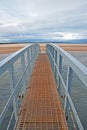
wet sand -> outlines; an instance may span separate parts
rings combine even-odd
[[[67,51],[80,51],[87,52],[87,44],[54,44],[57,45]],[[41,44],[41,50],[44,51],[46,50],[45,44]]]
[[[87,53],[87,44],[60,44],[58,45],[64,49],[64,50],[69,51],[86,51]]]
[[[29,44],[1,44],[0,47],[0,54],[12,53],[13,52],[17,51],[21,49],[27,45]]]

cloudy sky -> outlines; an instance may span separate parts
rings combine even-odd
[[[80,39],[87,39],[87,0],[0,0],[0,42],[7,42],[27,40],[34,40],[41,41],[52,40],[57,41],[61,40]]]

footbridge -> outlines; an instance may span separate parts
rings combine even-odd
[[[0,130],[66,130],[70,129],[68,125],[69,116],[71,116],[72,122],[73,130],[79,129],[80,130],[84,130],[84,129],[77,112],[71,97],[72,85],[73,74],[75,71],[75,73],[82,82],[86,88],[87,86],[87,68],[78,61],[72,56],[61,48],[53,44],[47,44],[46,43],[44,51],[43,49],[42,51],[39,44],[31,44],[20,50],[12,54],[0,62],[0,76],[4,78],[1,79],[2,81],[4,79],[4,83],[7,82],[8,86],[8,91],[10,92],[7,92],[8,95],[4,102],[4,106],[3,104],[3,100],[1,95],[0,98],[1,98],[0,105],[1,109],[0,110]],[[64,59],[67,64],[66,74],[65,79],[62,71]],[[2,94],[5,98],[6,94],[6,93]],[[17,68],[16,70],[14,69]],[[4,76],[7,75],[6,77]],[[7,91],[7,86],[6,89]]]

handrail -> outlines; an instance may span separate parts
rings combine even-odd
[[[67,64],[71,67],[76,74],[76,76],[77,74],[79,78],[83,83],[87,88],[87,67],[86,67],[80,62],[75,58],[67,52],[58,46],[57,46],[54,44],[52,44],[52,45],[62,57],[66,60]],[[50,46],[51,46],[51,45],[50,44]]]
[[[33,45],[29,45],[22,49],[14,53],[6,58],[0,62],[0,75],[1,75],[6,71],[10,72],[9,73],[10,78],[11,94],[1,114],[0,115],[0,124],[1,124],[6,115],[7,110],[8,112],[9,107],[13,101],[13,107],[14,111],[13,110],[12,115],[14,112],[15,119],[16,122],[18,116],[18,112],[19,112],[17,108],[18,104],[16,97],[16,93],[19,88],[21,82],[23,82],[23,89],[26,90],[26,82],[25,84],[26,80],[25,82],[26,78],[25,80],[26,77],[25,76],[28,70],[30,69],[29,73],[28,75],[30,76],[36,59],[40,49],[39,48],[39,44],[31,44]],[[21,59],[21,61],[22,73],[19,79],[15,85],[14,86],[15,78],[14,72],[13,69],[14,71],[14,67],[13,65],[20,57]],[[25,53],[27,53],[27,59],[28,63],[26,67],[25,64]],[[13,116],[11,116],[9,123],[7,127],[9,129],[11,121]]]
[[[60,47],[53,44],[47,44],[46,47],[46,51],[49,57],[51,65],[52,65],[53,70],[55,77],[58,76],[59,76],[59,87],[57,88],[63,87],[63,91],[65,98],[64,110],[66,114],[66,117],[69,110],[69,106],[70,107],[73,113],[75,119],[77,123],[79,130],[84,130],[83,126],[82,125],[76,110],[70,95],[72,86],[72,82],[71,84],[72,80],[73,72],[77,73],[76,74],[86,87],[87,87],[87,67],[86,67],[82,64],[76,59],[67,52],[65,51],[61,48]],[[63,79],[62,72],[61,74],[62,70],[62,61],[63,57],[64,59],[67,63],[68,67],[67,80],[66,85]],[[62,83],[62,87],[61,85]]]

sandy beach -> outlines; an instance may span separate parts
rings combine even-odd
[[[0,54],[12,53],[13,52],[17,51],[21,49],[27,45],[29,44],[1,44],[0,47]]]
[[[22,48],[30,44],[1,44],[0,47],[0,54],[12,53],[13,52],[17,51]],[[55,44],[63,48],[64,50],[69,51],[82,51],[87,52],[87,44]],[[40,44],[41,51],[45,51],[46,49],[45,44]]]
[[[67,51],[80,51],[87,52],[87,44],[55,44]],[[40,47],[41,45],[41,50],[44,51],[46,50],[45,44],[41,44]]]
[[[60,47],[67,51],[86,51],[87,53],[87,44],[59,44]]]

